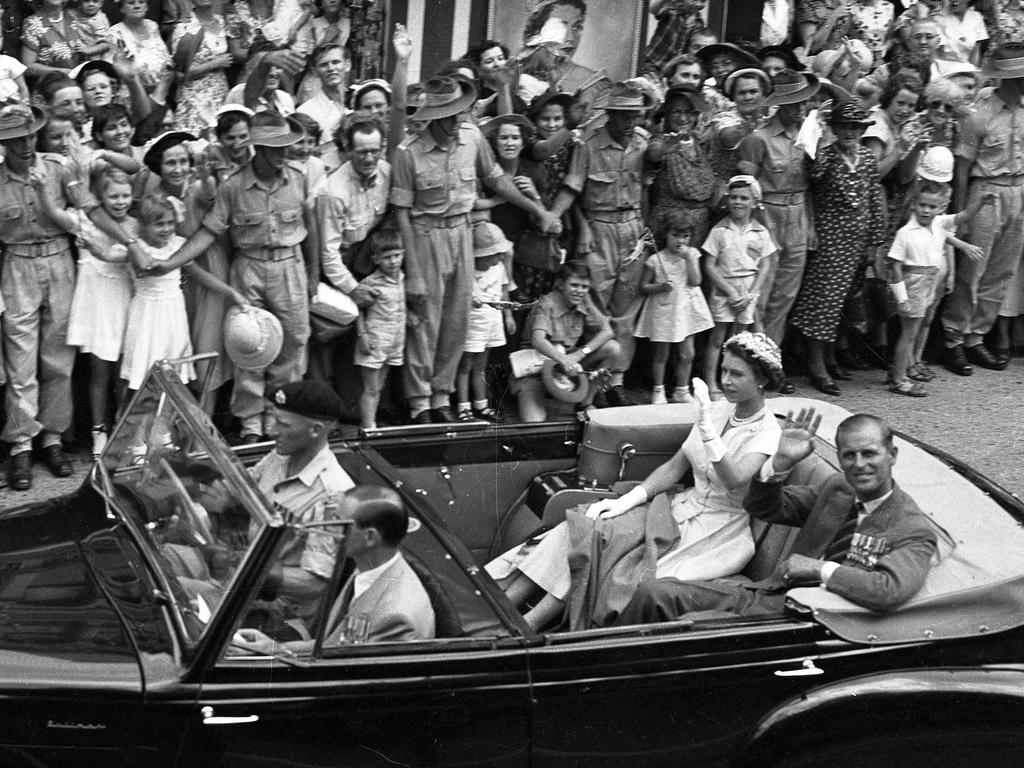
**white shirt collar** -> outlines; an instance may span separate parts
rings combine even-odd
[[[858,513],[858,525],[868,516],[878,509],[892,494],[894,489],[891,489],[889,492],[876,499],[868,501],[862,501],[858,500],[864,506],[864,511]]]
[[[358,597],[373,585],[380,576],[401,557],[400,553],[396,552],[394,556],[382,564],[366,571],[361,571],[356,574],[353,586],[353,599]]]

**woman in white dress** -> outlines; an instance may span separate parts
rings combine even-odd
[[[694,396],[699,409],[694,428],[677,452],[648,476],[643,483],[621,497],[597,502],[587,512],[588,517],[615,518],[671,489],[689,470],[693,470],[694,487],[670,494],[670,509],[679,531],[679,542],[657,560],[656,578],[672,577],[684,580],[712,579],[740,572],[755,552],[747,514],[741,505],[750,480],[777,448],[780,430],[774,415],[765,406],[765,390],[776,390],[784,378],[778,345],[762,333],[743,332],[728,339],[723,348],[720,380],[725,401],[711,402],[705,382],[694,378]],[[564,522],[548,533],[534,549],[524,552],[522,546],[487,564],[488,573],[501,581],[512,602],[520,606],[542,589],[546,594],[524,617],[533,628],[543,627],[563,611],[572,580],[567,558],[571,548],[568,527]]]

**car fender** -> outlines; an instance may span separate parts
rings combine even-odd
[[[831,766],[846,764],[839,757],[847,752],[861,754],[865,744],[892,744],[897,751],[907,750],[924,759],[921,749],[934,749],[936,756],[951,743],[970,744],[974,740],[994,741],[1006,746],[1006,765],[1019,765],[1024,751],[1024,665],[1003,665],[996,667],[950,667],[925,670],[904,670],[871,674],[813,688],[780,704],[752,728],[746,741],[730,763],[733,768],[749,768],[782,765],[814,764],[814,755],[829,756]],[[993,757],[985,765],[1004,764]]]

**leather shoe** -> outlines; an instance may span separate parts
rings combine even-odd
[[[968,362],[963,344],[958,344],[945,350],[943,363],[946,368],[957,375],[964,376],[969,376],[973,374],[973,366]]]
[[[834,396],[840,395],[840,389],[833,379],[828,376],[821,377],[811,374],[809,378],[812,385],[821,392],[827,395]]]
[[[458,421],[457,417],[450,407],[446,405],[436,408],[430,409],[430,413],[433,423],[438,424],[454,423]]]
[[[852,381],[852,376],[849,370],[837,364],[826,366],[828,373],[834,380],[845,381]]]
[[[63,478],[70,477],[73,473],[73,468],[70,460],[67,456],[60,444],[53,444],[42,449],[42,454],[43,460],[51,473],[58,478]]]
[[[1002,362],[1008,365],[1011,358],[1010,349],[1007,347],[993,347],[990,351],[997,361]]]
[[[990,371],[1005,371],[1010,361],[1009,359],[1000,359],[990,352],[984,344],[977,344],[972,347],[965,347],[964,352],[974,365],[986,368]]]
[[[795,385],[788,379],[784,379],[778,390],[780,394],[785,395],[795,394],[796,389]]]
[[[620,407],[633,405],[633,403],[625,391],[623,385],[617,385],[606,388],[605,396],[608,406],[613,407]]]
[[[26,451],[16,454],[9,459],[8,468],[8,483],[10,488],[17,491],[26,491],[30,489],[32,483],[31,460],[30,453]]]
[[[432,417],[431,411],[428,409],[424,409],[417,414],[412,418],[410,423],[418,425],[429,424],[434,423]]]
[[[994,356],[983,344],[973,346],[965,347],[965,354],[968,360],[974,364],[987,369],[999,371],[1003,370],[1007,367],[1008,361],[1001,360]]]

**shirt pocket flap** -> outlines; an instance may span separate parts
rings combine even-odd
[[[620,173],[613,171],[596,171],[588,174],[588,181],[609,184],[615,183],[618,179]]]
[[[477,175],[475,168],[469,167],[459,169],[459,176],[462,181],[467,182],[476,181]]]
[[[297,208],[286,209],[277,214],[279,219],[283,223],[294,223],[298,221],[302,218],[302,210]]]
[[[12,221],[21,217],[22,213],[22,206],[5,206],[0,208],[0,221]]]
[[[442,173],[425,173],[417,176],[415,183],[417,189],[426,190],[441,188],[444,184],[444,179]]]
[[[266,214],[259,212],[237,212],[232,215],[232,224],[240,226],[250,226],[263,224],[266,220]]]

